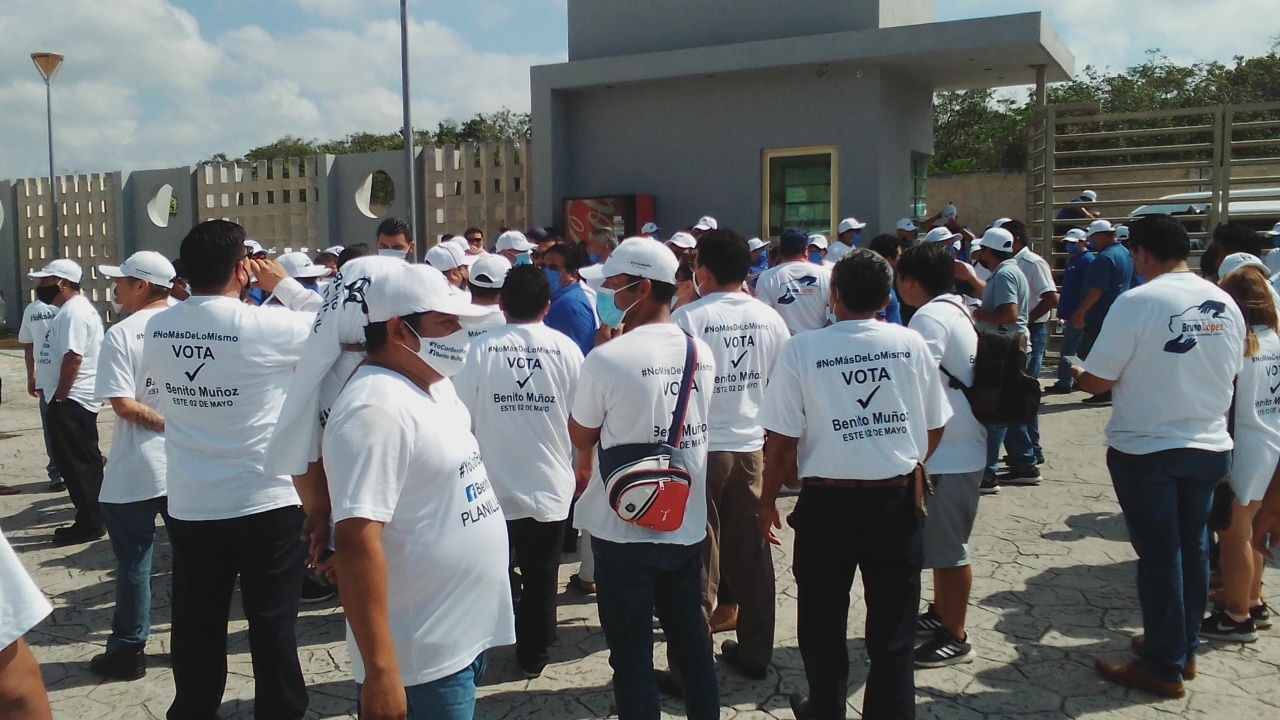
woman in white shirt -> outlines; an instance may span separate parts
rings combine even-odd
[[[1221,286],[1236,302],[1248,325],[1244,368],[1237,380],[1234,413],[1234,450],[1229,482],[1234,494],[1230,527],[1218,532],[1224,589],[1216,600],[1214,611],[1204,620],[1201,637],[1249,643],[1257,639],[1257,630],[1271,626],[1269,609],[1261,597],[1263,557],[1250,546],[1253,522],[1280,460],[1280,337],[1277,333],[1278,317],[1264,265],[1255,258],[1242,253],[1223,258]]]

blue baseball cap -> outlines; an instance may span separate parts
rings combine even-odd
[[[803,252],[808,246],[810,242],[808,234],[802,231],[793,229],[789,229],[784,232],[780,239],[779,246],[780,250],[788,255],[792,255]]]

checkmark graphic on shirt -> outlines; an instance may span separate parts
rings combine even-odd
[[[731,361],[732,366],[736,369],[742,361],[745,358],[749,351],[744,350],[737,360]]]
[[[1277,385],[1271,387],[1270,390],[1270,394],[1274,395],[1280,387],[1280,383],[1275,384]]]
[[[870,393],[865,400],[855,398],[860,406],[863,410],[867,409],[867,408],[874,397],[877,393],[881,386],[877,385]]]
[[[184,375],[187,377],[188,381],[194,382],[195,378],[200,372],[207,363],[201,363],[194,371],[188,372],[184,371]]]
[[[518,386],[523,390],[533,376],[533,373],[529,373],[531,374],[522,381],[517,381]]]

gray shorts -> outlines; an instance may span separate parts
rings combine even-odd
[[[980,494],[979,489],[985,470],[980,469],[971,473],[939,475],[933,476],[935,494],[926,496],[928,514],[924,521],[924,568],[931,569],[969,566],[968,542],[973,527],[978,508]]]

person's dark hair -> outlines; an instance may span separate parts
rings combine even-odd
[[[1189,236],[1184,226],[1179,221],[1167,214],[1145,215],[1130,225],[1130,242],[1134,248],[1141,248],[1161,263],[1188,259],[1191,248]]]
[[[338,255],[337,262],[339,269],[351,260],[360,257],[368,256],[374,254],[368,244],[364,243],[357,243],[349,245]]]
[[[551,299],[552,289],[545,273],[540,269],[531,265],[514,266],[508,273],[503,286],[499,291],[504,312],[513,320],[524,321],[536,317],[545,310]]]
[[[439,241],[441,243],[448,242],[456,236],[452,234],[442,234]]]
[[[176,258],[171,260],[171,263],[175,271],[175,279],[180,278],[186,281],[187,277],[185,271],[185,266],[182,262],[181,258]]]
[[[413,235],[411,226],[405,220],[398,218],[387,218],[379,224],[376,235],[381,236],[394,237],[400,235],[404,235],[407,242],[413,243]]]
[[[374,353],[384,348],[389,340],[387,321],[368,324],[365,328],[365,348],[367,353]],[[417,331],[421,320],[427,313],[416,313],[400,317],[400,319]]]
[[[899,278],[911,278],[931,297],[936,297],[952,291],[955,283],[955,257],[945,243],[928,243],[914,246],[903,251],[897,262],[896,271]]]
[[[81,292],[81,287],[80,283],[75,282],[67,280],[68,285],[73,291],[77,292]]]
[[[1028,241],[1027,228],[1023,222],[1018,220],[1009,220],[1001,225],[1001,228],[1009,232],[1014,237],[1016,241],[1024,245],[1028,245]]]
[[[237,265],[246,257],[247,250],[244,244],[246,237],[245,228],[235,223],[223,220],[209,220],[196,225],[183,239],[180,249],[180,260],[187,274],[187,279],[192,290],[197,293],[218,293],[229,283]]]
[[[577,248],[564,242],[558,242],[546,250],[544,255],[548,255],[553,253],[559,255],[562,259],[566,270],[575,273],[582,267],[583,259],[580,248]]]
[[[886,260],[878,254],[861,248],[854,248],[835,264],[832,273],[831,285],[839,292],[841,303],[850,311],[860,313],[878,311],[888,299],[893,277],[893,271]]]
[[[899,239],[896,235],[886,234],[881,234],[872,238],[866,248],[874,252],[887,260],[892,259],[896,259],[900,256],[901,245]]]
[[[1232,222],[1218,225],[1212,233],[1212,240],[1216,243],[1221,245],[1226,254],[1244,252],[1262,258],[1264,242],[1262,238],[1255,230],[1241,223]]]
[[[336,263],[339,256],[338,254],[330,252],[322,252],[316,256],[316,257],[313,261],[314,264],[321,264],[327,260],[331,260]]]
[[[497,299],[501,294],[501,288],[489,288],[478,286],[472,282],[468,281],[469,290],[474,298],[487,301]]]
[[[660,304],[669,305],[671,300],[675,295],[677,287],[673,284],[651,280],[653,299]]]
[[[725,228],[706,232],[697,240],[696,265],[707,269],[721,286],[726,286],[739,284],[747,278],[751,268],[751,252],[745,238],[733,230]]]
[[[694,264],[692,258],[693,253],[688,252],[680,257],[675,277],[677,284],[684,282],[692,282],[694,271]]]
[[[1211,243],[1205,250],[1200,258],[1200,267],[1201,275],[1207,279],[1216,279],[1221,259],[1217,246]]]
[[[462,234],[465,238],[475,233],[480,233],[483,237],[483,230],[477,227],[468,227]]]

